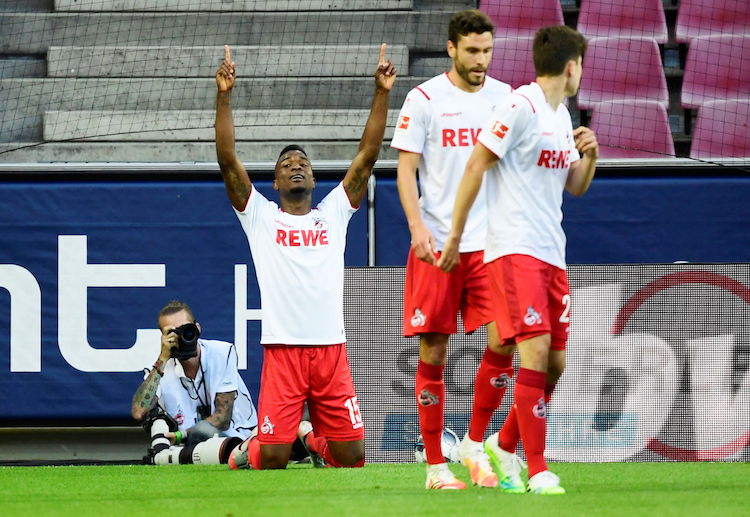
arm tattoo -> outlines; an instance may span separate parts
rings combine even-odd
[[[210,423],[219,429],[224,430],[228,429],[232,418],[234,400],[236,395],[236,391],[224,393],[217,393],[214,400],[215,412],[206,419]]]
[[[133,396],[132,404],[133,408],[149,409],[153,406],[156,396],[157,389],[161,378],[154,367]]]
[[[353,172],[346,185],[346,191],[349,195],[350,199],[354,200],[361,199],[367,187],[369,176],[366,169],[359,167],[352,171]]]

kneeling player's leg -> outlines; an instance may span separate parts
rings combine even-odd
[[[258,434],[260,469],[285,469],[291,453],[293,443],[297,436],[297,429],[302,416],[305,397],[308,390],[308,383],[306,374],[308,358],[306,347],[278,346],[280,347],[265,347],[261,379],[258,411],[259,419]],[[259,468],[253,463],[253,468]]]
[[[308,406],[314,431],[307,434],[304,438],[307,447],[319,455],[329,464],[336,467],[360,467],[364,465],[364,426],[349,366],[345,344],[317,347],[315,366],[311,375],[313,379]]]

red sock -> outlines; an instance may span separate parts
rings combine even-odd
[[[253,469],[259,470],[261,468],[260,455],[260,443],[257,437],[249,441],[247,450],[248,456],[248,461],[250,465]]]
[[[508,385],[513,375],[512,355],[502,355],[494,353],[488,347],[485,351],[475,378],[472,414],[469,426],[469,438],[474,441],[479,442],[483,441],[485,432],[494,412],[500,405]]]
[[[516,406],[514,402],[499,433],[498,444],[504,450],[508,452],[515,453],[520,437],[518,425]]]
[[[352,465],[344,465],[335,460],[330,451],[330,448],[328,444],[328,440],[324,437],[319,437],[315,436],[314,431],[312,431],[306,435],[304,439],[305,443],[310,450],[316,453],[324,459],[328,466],[339,468],[355,468],[364,466],[365,461],[364,458],[359,462]]]
[[[529,477],[548,469],[544,457],[546,434],[546,405],[544,401],[545,395],[546,373],[522,368],[518,372],[515,389],[515,403],[521,439],[523,441],[528,465]]]
[[[445,387],[443,379],[444,366],[428,364],[420,360],[417,367],[415,388],[420,428],[422,435],[426,456],[427,464],[437,464],[445,462],[441,447],[442,433],[444,422],[444,409]]]

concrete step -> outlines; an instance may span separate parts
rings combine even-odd
[[[62,12],[76,12],[89,11],[93,12],[122,11],[230,11],[238,12],[243,11],[328,11],[349,10],[353,11],[370,10],[403,10],[412,9],[414,4],[413,0],[229,0],[75,0],[55,0],[54,5],[55,11]]]
[[[82,140],[107,141],[215,141],[214,125],[215,111],[149,111],[133,110],[129,111],[49,111],[44,113],[44,130],[43,137],[44,141]],[[283,140],[359,140],[370,110],[290,110],[235,110],[233,114],[237,140],[256,141]],[[391,138],[399,110],[389,110],[386,138]]]
[[[104,462],[119,461],[124,462],[141,460],[149,445],[147,435],[141,427],[120,426],[116,427],[20,427],[0,428],[0,462],[5,464],[30,462],[39,464],[63,462],[99,461]]]
[[[375,12],[330,11],[326,12],[223,13],[0,13],[0,53],[13,54],[43,54],[52,46],[186,46],[259,45],[268,46],[299,45],[378,45],[383,42],[393,45],[406,45],[410,51],[444,51],[447,37],[447,28],[452,11],[391,11]]]
[[[216,88],[214,79],[168,79],[0,79],[0,142],[25,141],[42,141],[43,111],[106,110],[205,110],[215,108]],[[373,78],[247,78],[240,75],[234,90],[233,103],[235,109],[369,109],[374,89]],[[426,79],[425,77],[399,77],[390,96],[390,108],[399,108],[409,90]]]
[[[219,62],[224,56],[223,46],[179,47],[53,47],[49,49],[47,56],[47,73],[49,77],[121,77],[125,78],[146,77],[214,77]],[[241,46],[232,48],[232,59],[236,62],[238,76],[251,74],[255,77],[293,77],[372,76],[378,61],[380,46],[340,45],[334,46],[316,45],[271,47],[261,46]],[[387,48],[386,56],[393,62],[399,74],[408,75],[409,59],[408,48],[402,44]]]
[[[216,150],[214,142],[15,142],[0,144],[0,163],[102,162],[207,163],[216,164]],[[313,168],[317,162],[324,160],[339,160],[350,161],[358,152],[358,141],[346,141],[280,140],[281,141],[257,142],[238,141],[236,145],[237,153],[241,160],[248,162],[264,161],[275,162],[281,149],[290,143],[296,143],[303,146],[313,162]],[[396,160],[399,154],[385,142],[379,156],[379,160]],[[218,164],[216,170],[218,175]]]
[[[46,76],[47,65],[44,59],[32,57],[12,57],[8,58],[0,58],[0,79],[13,78],[30,77],[41,78]]]

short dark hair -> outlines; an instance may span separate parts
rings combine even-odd
[[[533,46],[533,59],[537,76],[554,76],[559,75],[563,72],[568,61],[583,58],[587,47],[586,39],[577,31],[567,26],[548,26],[538,30],[535,36]]]
[[[453,15],[449,24],[449,39],[454,45],[458,45],[458,40],[460,36],[466,36],[471,33],[481,34],[490,31],[494,36],[495,27],[489,17],[483,12],[477,9],[471,9],[459,12]]]
[[[187,312],[191,320],[194,322],[196,321],[194,314],[191,308],[184,302],[177,300],[171,300],[160,310],[157,319],[157,325],[162,316],[167,316],[183,311]]]
[[[300,146],[296,144],[290,144],[283,148],[279,154],[278,158],[277,159],[282,157],[286,152],[295,150],[300,152],[306,156],[307,156],[307,154],[305,150]]]

